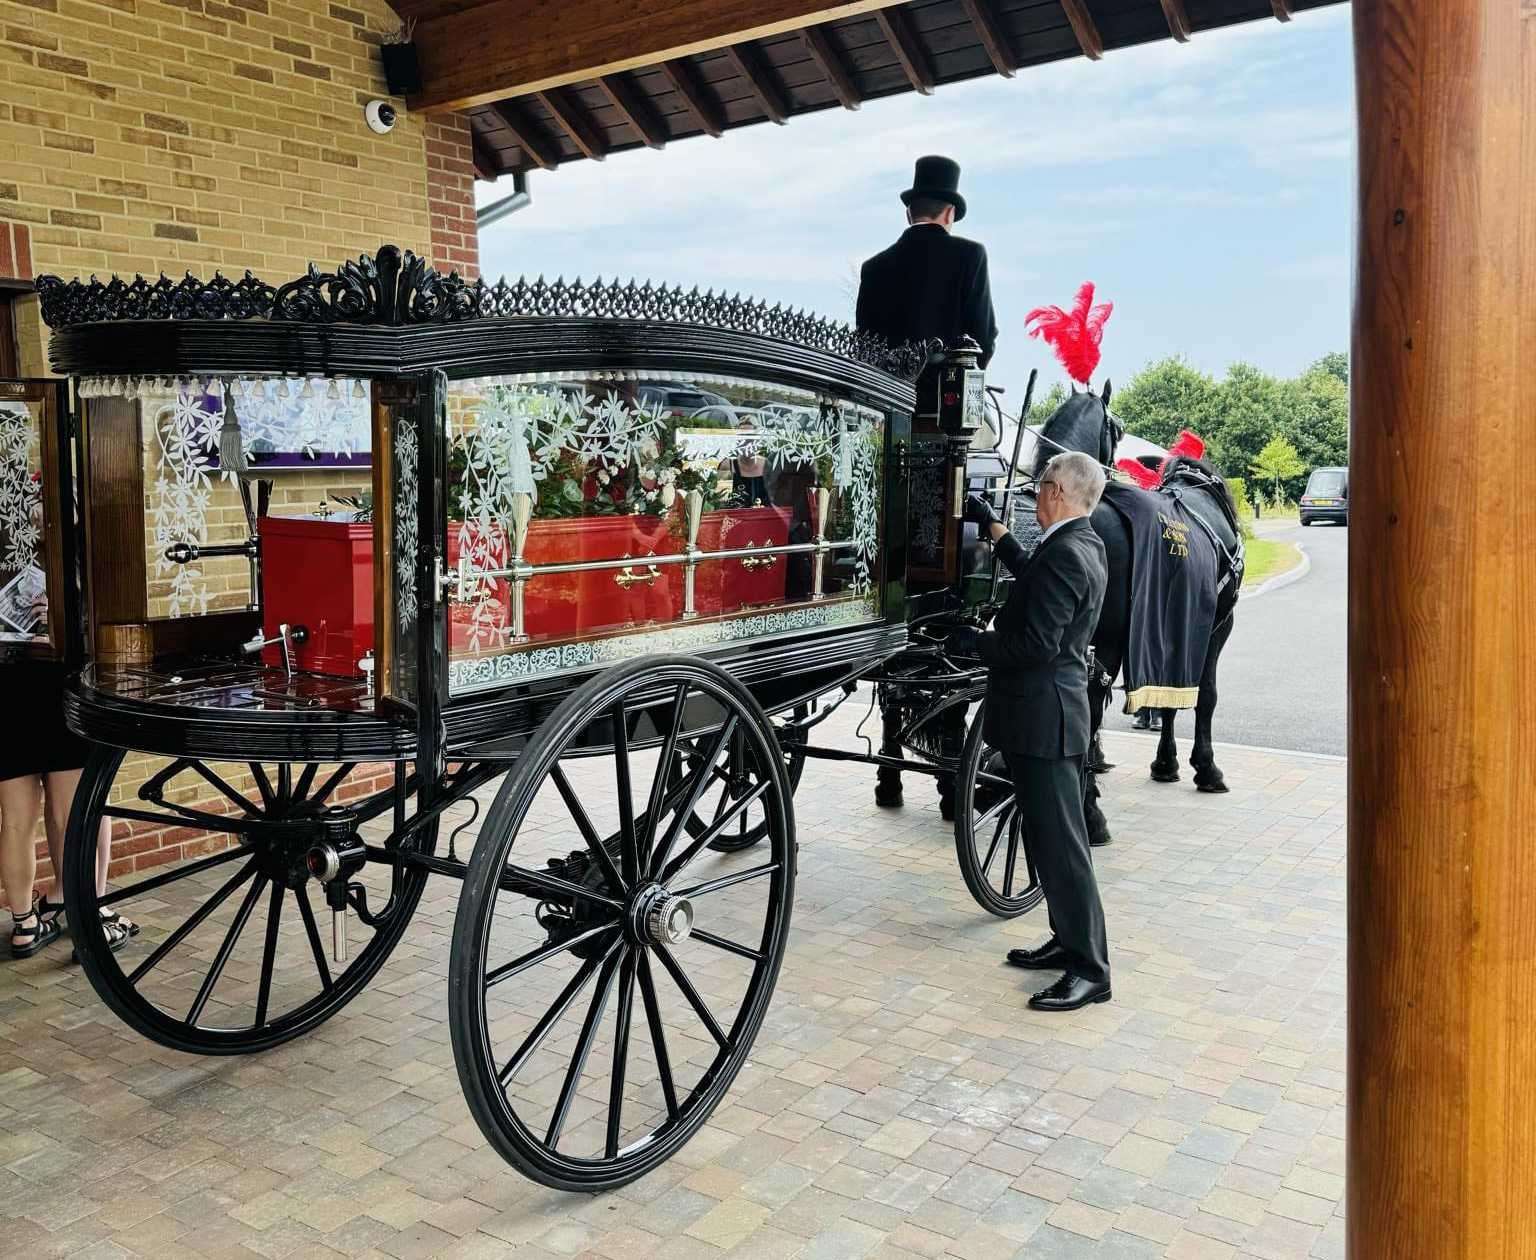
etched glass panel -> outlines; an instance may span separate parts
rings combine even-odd
[[[0,399],[0,644],[49,643],[49,629],[41,423],[41,410],[36,404],[20,399]]]
[[[593,665],[647,652],[676,651],[878,616],[878,541],[884,441],[883,416],[842,401],[747,380],[609,373],[482,378],[453,384],[449,393],[448,564],[459,580],[450,611],[451,689],[459,692]]]

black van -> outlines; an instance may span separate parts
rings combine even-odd
[[[1308,527],[1315,521],[1330,521],[1345,525],[1348,523],[1348,469],[1343,467],[1316,468],[1310,476],[1300,504],[1300,524]]]

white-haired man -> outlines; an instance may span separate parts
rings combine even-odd
[[[1053,936],[1040,948],[1010,950],[1007,962],[1027,969],[1062,971],[1062,978],[1029,999],[1034,1010],[1066,1011],[1111,998],[1105,919],[1093,869],[1083,805],[1083,762],[1089,748],[1088,649],[1100,615],[1107,582],[1106,549],[1088,521],[1106,485],[1104,469],[1088,455],[1076,452],[1057,455],[1047,465],[1038,484],[1037,517],[1045,536],[1029,558],[982,498],[970,496],[965,513],[991,539],[997,556],[1015,576],[1012,591],[990,630],[978,636],[975,651],[989,667],[984,732],[989,743],[1002,752],[1014,784],[1026,848],[1047,901]]]

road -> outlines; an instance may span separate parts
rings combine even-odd
[[[1273,532],[1265,528],[1264,537],[1299,543],[1310,557],[1311,570],[1297,581],[1255,597],[1245,595],[1238,605],[1236,624],[1221,661],[1218,676],[1219,698],[1212,735],[1220,742],[1342,755],[1346,752],[1347,529],[1323,524],[1306,529],[1293,525]],[[1186,752],[1193,715],[1181,715],[1179,729]],[[1114,730],[1128,727],[1131,719],[1117,715],[1109,720]]]

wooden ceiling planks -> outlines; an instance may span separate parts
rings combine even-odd
[[[855,109],[865,101],[916,90],[927,93],[942,85],[1086,54],[1096,59],[1110,50],[1154,40],[1188,40],[1193,32],[1317,7],[1339,0],[907,0],[906,4],[855,13],[795,30],[781,31],[748,41],[470,109],[476,140],[475,160],[481,169],[554,169],[558,164],[702,134],[718,136],[735,127],[831,108]]]

